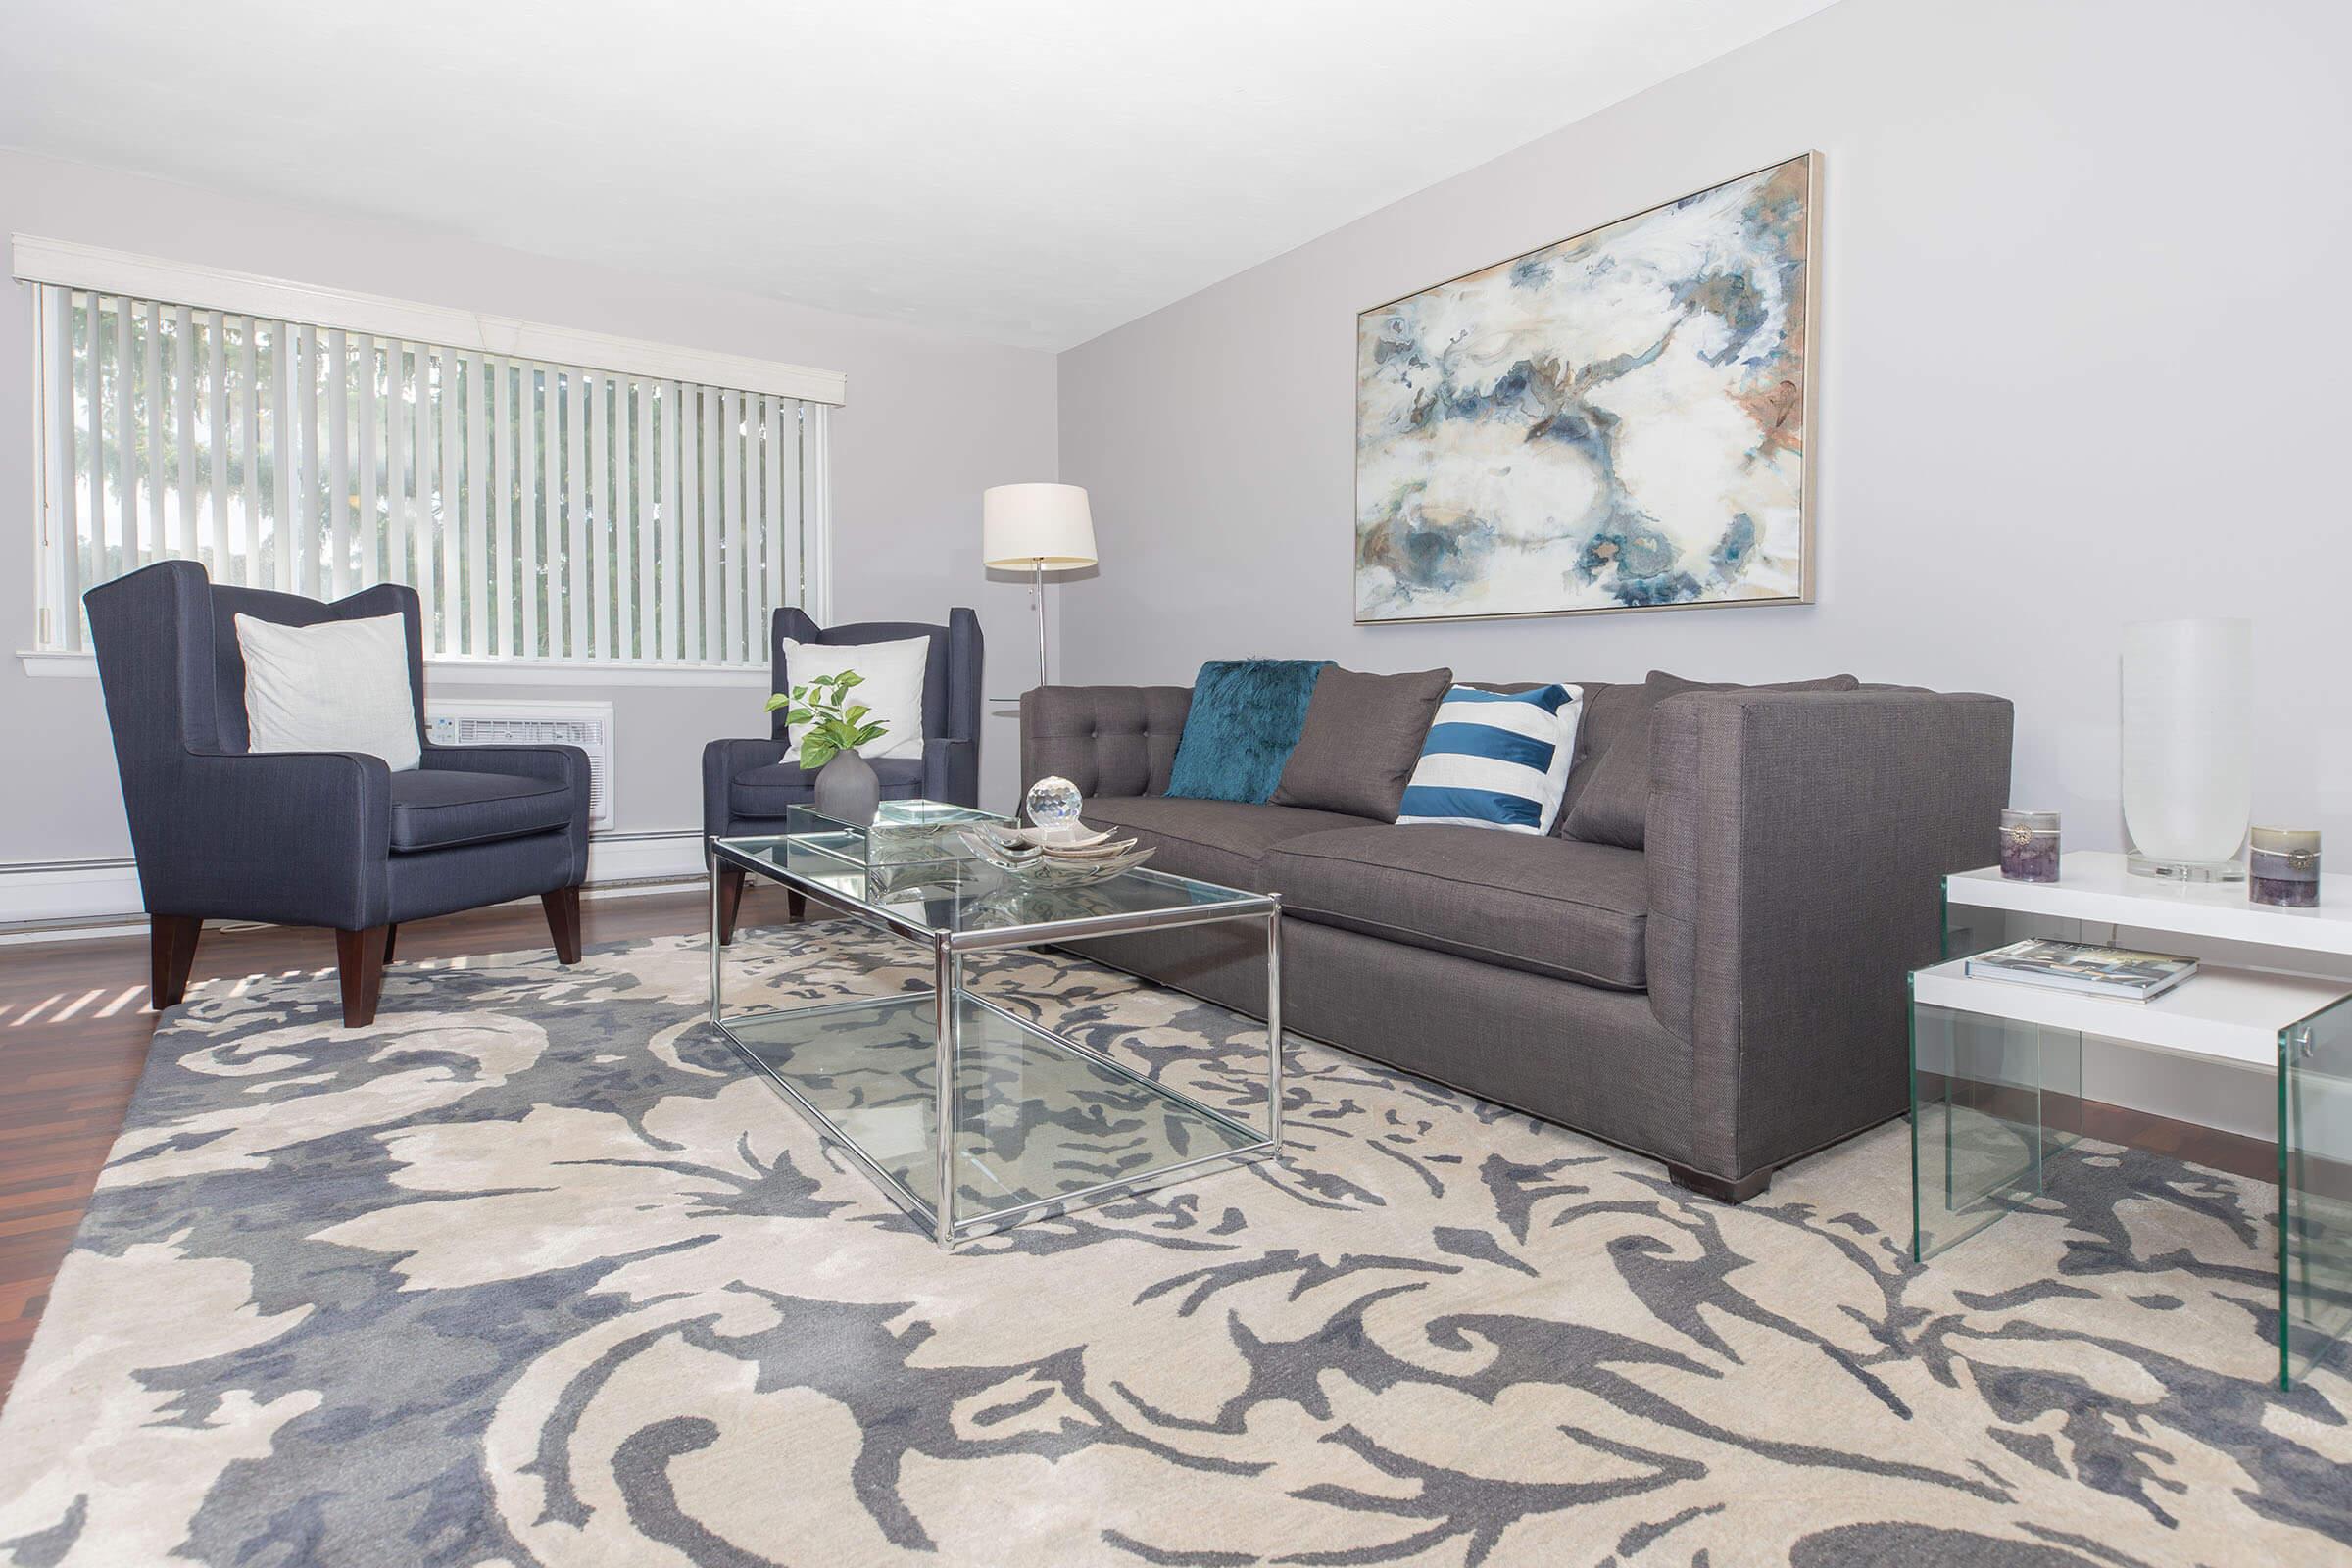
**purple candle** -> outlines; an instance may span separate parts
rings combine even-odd
[[[2032,882],[2054,883],[2060,879],[2060,821],[2058,812],[2004,809],[2001,814],[2000,835],[2000,867],[2004,878]]]
[[[2252,902],[2284,907],[2313,907],[2319,904],[2321,833],[2317,830],[2259,826],[2251,829],[2249,857],[2249,897]]]

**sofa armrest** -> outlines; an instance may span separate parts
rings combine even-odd
[[[1069,779],[1087,798],[1158,795],[1166,790],[1192,697],[1190,687],[1046,686],[1031,690],[1021,697],[1021,789],[1050,774]]]
[[[970,739],[933,737],[926,740],[922,758],[924,798],[932,801],[976,808],[978,804],[978,745]]]
[[[361,929],[386,922],[389,906],[390,773],[382,758],[357,753],[183,754],[156,785],[169,789],[172,805],[169,839],[136,844],[143,898],[149,912]]]
[[[1692,1146],[1698,1170],[1735,1182],[1903,1111],[1907,1102],[1905,972],[1939,956],[1942,875],[1991,862],[2009,785],[2013,711],[2006,699],[1882,688],[1844,693],[1744,691],[1684,694],[1660,703],[1654,718],[1646,840],[1650,892],[1646,949],[1652,1008],[1662,1023],[1692,1044]]]

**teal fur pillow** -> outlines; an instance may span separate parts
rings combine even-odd
[[[1263,804],[1276,788],[1301,731],[1318,677],[1329,661],[1209,661],[1200,668],[1166,794],[1171,797]]]

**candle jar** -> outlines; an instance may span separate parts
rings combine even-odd
[[[2054,883],[2060,879],[2060,820],[2058,812],[2005,809],[2001,812],[2000,835],[2000,868],[2004,878],[2033,882]]]
[[[2258,826],[2252,830],[2249,857],[2249,898],[2253,903],[2285,907],[2313,907],[2319,904],[2321,833],[2317,830]]]

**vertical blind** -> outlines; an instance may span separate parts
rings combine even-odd
[[[809,603],[810,526],[821,526],[826,406],[790,397],[637,376],[41,283],[37,287],[42,456],[44,645],[70,651],[87,646],[78,597],[90,586],[165,558],[201,561],[215,581],[333,599],[381,581],[407,583],[419,592],[429,657],[763,666],[771,609]]]

